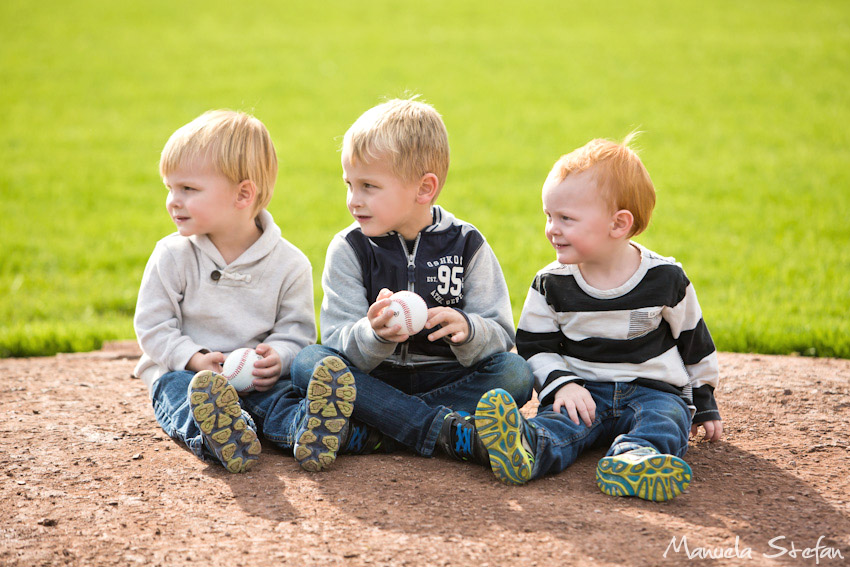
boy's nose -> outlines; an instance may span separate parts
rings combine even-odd
[[[357,193],[353,191],[349,193],[347,201],[350,208],[355,209],[359,208],[363,206],[362,200]]]

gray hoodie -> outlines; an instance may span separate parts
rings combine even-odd
[[[184,237],[174,232],[158,242],[145,268],[137,301],[134,326],[143,354],[133,373],[150,388],[155,381],[168,371],[183,370],[192,356],[203,349],[227,354],[240,347],[255,347],[262,342],[270,345],[280,356],[284,375],[288,374],[293,359],[302,348],[316,341],[316,333],[311,266],[307,258],[300,250],[283,238],[270,213],[264,210],[258,215],[263,234],[248,250],[228,265],[212,242],[205,235]]]

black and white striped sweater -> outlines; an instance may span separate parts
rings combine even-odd
[[[535,388],[542,405],[552,405],[556,391],[570,381],[633,382],[679,394],[695,409],[694,423],[720,419],[713,391],[718,384],[719,374],[715,347],[706,325],[693,287],[680,264],[635,244],[641,253],[640,267],[626,283],[616,289],[600,290],[592,287],[583,279],[578,266],[554,262],[537,273],[525,301],[517,332],[517,350],[531,365],[535,378]]]

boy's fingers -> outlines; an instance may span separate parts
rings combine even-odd
[[[722,434],[722,423],[713,421],[704,423],[706,431],[706,438],[711,442],[716,442],[721,438]]]
[[[461,330],[453,334],[451,337],[452,342],[459,343],[461,343],[466,340],[467,335],[466,332]]]
[[[369,307],[367,315],[370,319],[374,319],[387,314],[387,320],[389,317],[388,313],[385,308],[391,303],[388,299],[379,299]]]
[[[428,312],[428,316],[426,322],[426,328],[432,328],[438,325],[448,322],[448,317],[445,311],[440,308],[431,308]]]
[[[567,408],[568,414],[570,418],[574,423],[578,425],[581,423],[575,404],[564,405]]]
[[[408,335],[402,333],[401,325],[395,325],[391,327],[379,326],[374,329],[378,336],[386,340],[394,342],[402,342],[407,341]]]
[[[386,328],[389,321],[392,316],[392,312],[385,309],[383,313],[370,313],[369,319],[372,327],[377,331],[382,331]],[[400,330],[400,325],[396,325],[393,327],[398,327]]]
[[[595,414],[596,406],[595,402],[591,399],[589,403],[587,404],[588,414],[591,422],[596,419],[595,418]]]
[[[252,375],[265,378],[269,378],[274,376],[277,374],[276,369],[278,366],[277,364],[273,364],[269,366],[263,367],[259,367],[259,361],[255,366],[253,370]]]
[[[434,341],[444,337],[449,336],[452,342],[459,343],[466,339],[466,331],[459,325],[451,324],[449,325],[444,325],[433,333],[428,336],[429,341]]]
[[[427,336],[430,341],[435,341],[448,335],[452,334],[452,329],[448,326],[442,326],[432,333]]]
[[[593,417],[591,413],[587,407],[583,407],[579,409],[579,413],[583,422],[587,427],[591,426],[593,421]]]

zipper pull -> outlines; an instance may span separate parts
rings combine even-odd
[[[415,282],[415,257],[417,252],[419,241],[421,235],[417,235],[412,252],[408,252],[407,244],[403,236],[399,233],[399,237],[403,248],[407,256],[407,275],[408,291],[413,291]]]

